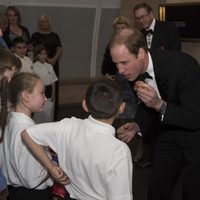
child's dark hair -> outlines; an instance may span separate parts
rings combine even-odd
[[[44,49],[47,53],[47,51],[44,45],[40,44],[39,44],[35,46],[34,49],[33,53],[34,61],[37,61],[38,59],[38,54],[40,54]]]
[[[8,82],[8,78],[6,77],[2,77],[1,81],[0,82],[0,90],[1,102],[0,121],[1,134],[0,138],[0,142],[2,142],[4,137],[4,131],[7,121],[7,96]],[[15,71],[18,72],[21,68],[21,62],[19,58],[18,58],[13,54],[6,50],[2,48],[0,48],[0,76],[3,76],[3,75],[6,70],[13,70],[14,65],[15,67]]]
[[[38,79],[40,79],[37,75],[30,73],[21,73],[14,75],[9,84],[8,95],[9,100],[13,108],[14,106],[14,109],[19,101],[19,96],[22,91],[26,91],[30,93],[33,92],[35,86]]]
[[[26,41],[21,37],[15,37],[17,38],[13,39],[12,43],[12,47],[14,47],[18,44],[24,44],[25,43],[26,45]]]
[[[123,100],[122,97],[122,91],[120,86],[116,81],[108,79],[102,79],[95,82],[88,87],[86,94],[86,102],[88,109],[89,112],[93,118],[98,119],[108,119],[112,117],[118,113],[118,110]]]

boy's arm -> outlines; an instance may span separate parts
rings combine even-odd
[[[26,131],[23,131],[21,135],[23,141],[27,146],[30,150],[36,157],[41,163],[49,172],[54,179],[58,182],[64,185],[69,184],[69,180],[67,176],[60,167],[53,163],[50,159],[46,153],[46,152],[42,146],[38,144],[33,140],[31,138]]]

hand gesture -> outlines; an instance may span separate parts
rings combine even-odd
[[[50,170],[49,171],[49,172],[55,181],[61,184],[66,185],[70,183],[70,181],[68,177],[60,167],[55,164],[53,164]]]
[[[143,102],[145,103],[145,105],[156,110],[157,111],[159,111],[160,107],[162,103],[162,101],[158,96],[154,88],[148,84],[141,81],[137,81],[134,86],[134,88],[137,93],[138,98]]]
[[[127,143],[130,142],[135,135],[135,134],[139,132],[139,127],[137,123],[133,122],[128,122],[130,123],[127,123],[123,125],[119,128],[118,127],[117,134],[118,138],[123,141]]]

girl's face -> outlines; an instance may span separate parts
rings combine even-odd
[[[39,112],[43,111],[43,107],[46,99],[45,94],[45,87],[43,82],[41,81],[43,80],[38,79],[35,85],[33,92],[29,94],[29,107],[32,113],[33,112]]]
[[[13,65],[12,69],[6,69],[3,74],[2,77],[7,77],[9,82],[10,82],[11,78],[17,73],[16,67],[14,66]]]
[[[47,58],[47,54],[46,50],[42,50],[37,56],[38,56],[38,61],[42,63],[44,63],[45,62]]]

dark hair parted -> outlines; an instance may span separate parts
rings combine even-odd
[[[17,37],[13,39],[12,43],[12,47],[14,47],[19,44],[24,44],[25,43],[26,45],[26,41],[21,37]]]
[[[121,87],[116,81],[108,79],[102,79],[95,82],[88,87],[86,94],[86,104],[88,108],[88,110],[92,117],[96,119],[108,119],[112,117],[118,113],[118,110],[123,100],[122,97],[122,92]]]
[[[145,9],[147,13],[153,12],[152,11],[152,10],[151,6],[145,3],[141,3],[137,4],[133,9],[133,12],[135,12],[135,11],[140,9],[143,8]]]
[[[125,45],[129,52],[137,56],[140,48],[143,48],[147,53],[148,48],[144,36],[139,30],[135,29],[124,29],[115,33],[111,39],[110,43],[109,44],[110,49],[116,46],[118,46]]]
[[[8,51],[2,48],[0,48],[0,76],[2,77],[0,83],[0,88],[1,104],[0,119],[0,123],[1,133],[0,142],[2,142],[4,137],[4,130],[6,125],[7,119],[7,96],[8,82],[8,78],[6,77],[4,77],[4,72],[7,70],[13,70],[13,67],[15,67],[15,71],[18,72],[21,68],[21,62],[19,58],[18,58]]]
[[[21,73],[14,75],[9,84],[8,95],[9,100],[14,109],[19,101],[19,97],[21,93],[21,92],[26,91],[30,93],[32,93],[37,82],[39,78],[40,79],[37,75],[29,73]]]
[[[39,44],[35,46],[34,49],[33,53],[34,61],[38,60],[38,54],[40,54],[44,49],[47,53],[47,51],[44,45],[40,44]]]

